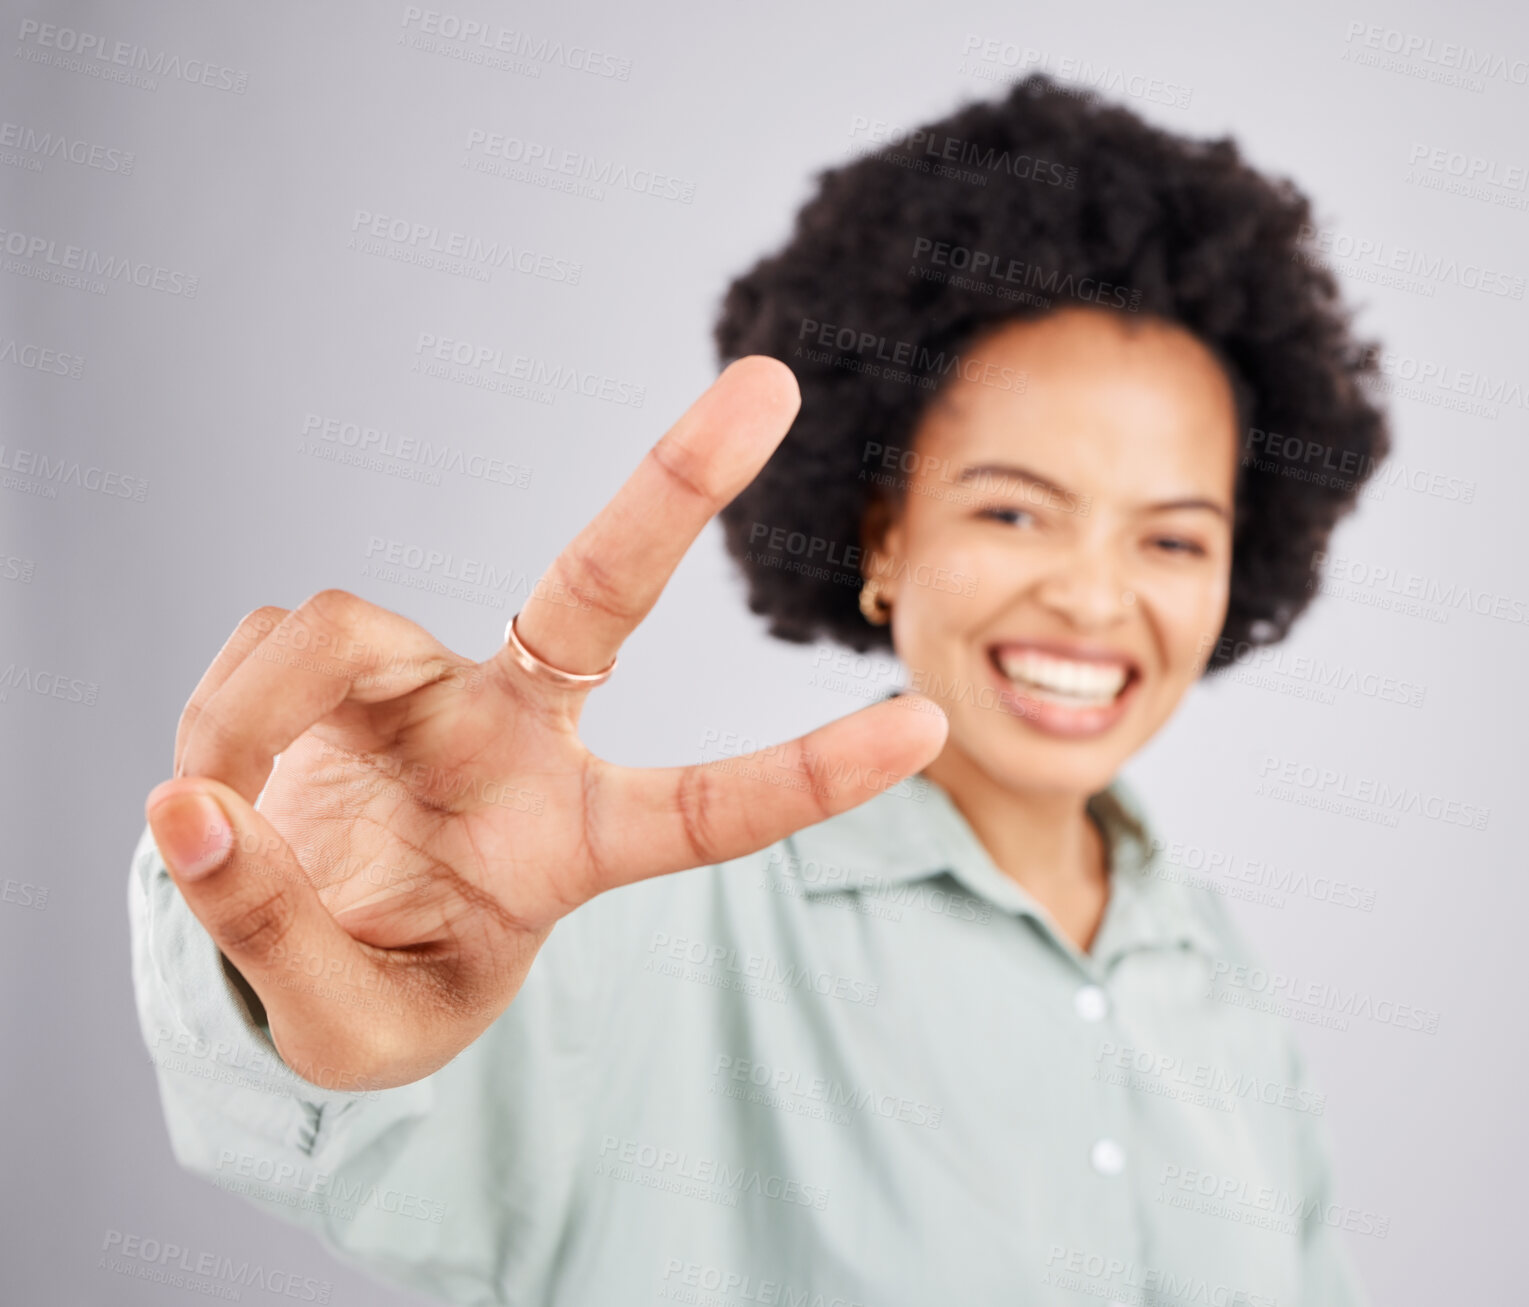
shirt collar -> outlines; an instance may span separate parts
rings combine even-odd
[[[1055,927],[1046,909],[996,865],[967,820],[943,788],[921,776],[912,776],[857,807],[794,834],[785,843],[793,874],[809,897],[846,892],[866,893],[948,873],[973,894],[1005,912],[1031,917],[1067,951],[1083,958]],[[1228,946],[1208,914],[1181,883],[1166,876],[1138,795],[1118,776],[1106,788],[1088,799],[1088,810],[1104,832],[1111,858],[1111,896],[1090,956],[1094,964],[1107,967],[1125,953],[1137,948],[1190,946],[1213,958],[1225,955]]]

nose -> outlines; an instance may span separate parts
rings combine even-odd
[[[1041,603],[1079,629],[1096,630],[1116,625],[1135,610],[1136,597],[1124,569],[1109,548],[1091,547],[1078,549],[1057,560],[1055,565],[1039,584],[1035,595]]]

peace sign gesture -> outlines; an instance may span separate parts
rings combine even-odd
[[[647,454],[625,485],[555,560],[514,622],[517,638],[481,665],[452,653],[414,623],[340,590],[321,591],[291,611],[264,607],[243,620],[208,669],[181,716],[174,777],[148,795],[148,818],[157,844],[190,908],[264,1003],[273,1041],[289,1067],[316,1085],[347,1090],[393,1087],[429,1075],[478,1037],[512,1000],[555,922],[601,892],[645,878],[738,858],[862,802],[928,763],[944,745],[946,720],[930,700],[905,695],[855,712],[780,747],[735,760],[653,770],[617,767],[590,754],[576,733],[589,678],[609,667],[707,521],[753,478],[788,430],[801,401],[792,372],[781,362],[757,355],[734,362]]]

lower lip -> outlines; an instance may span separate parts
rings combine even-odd
[[[1061,738],[1086,738],[1098,736],[1112,729],[1128,711],[1142,683],[1141,675],[1133,675],[1121,692],[1107,704],[1073,707],[1033,696],[1003,674],[989,657],[986,661],[990,675],[997,688],[1001,707],[1042,733]]]

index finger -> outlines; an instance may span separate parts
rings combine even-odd
[[[207,700],[186,734],[177,775],[218,779],[253,805],[269,775],[276,755],[347,700],[365,703],[385,702],[445,676],[463,662],[413,622],[340,590],[319,591],[286,615],[254,653],[244,659]]]
[[[607,505],[554,560],[516,619],[516,632],[532,653],[553,666],[572,673],[598,672],[611,662],[623,641],[650,611],[679,562],[708,521],[754,478],[788,430],[800,406],[800,392],[789,366],[768,356],[753,355],[734,361],[653,447]],[[497,655],[515,669],[507,648]]]

